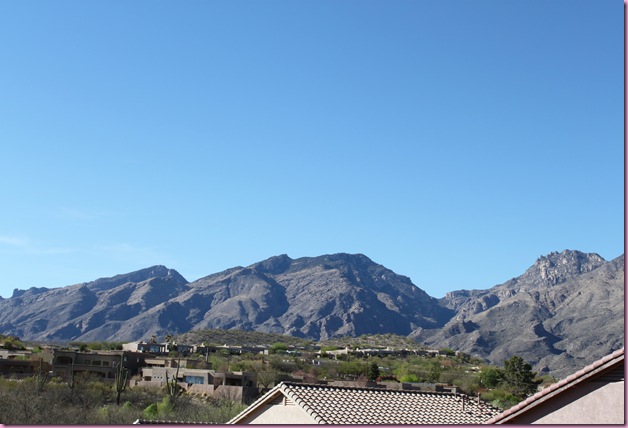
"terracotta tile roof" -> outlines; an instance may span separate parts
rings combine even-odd
[[[517,414],[521,413],[572,387],[599,372],[617,363],[624,361],[624,347],[598,360],[575,373],[560,381],[555,383],[523,401],[485,422],[487,424],[492,424],[501,423]]]
[[[251,413],[257,406],[275,399],[280,393],[303,409],[319,424],[480,424],[498,414],[499,410],[483,402],[478,403],[477,399],[462,394],[380,389],[376,388],[358,388],[290,383],[286,382],[278,385],[229,422],[233,423]]]

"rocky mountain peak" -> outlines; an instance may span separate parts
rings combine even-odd
[[[606,262],[602,257],[594,253],[583,253],[578,251],[565,250],[561,252],[552,252],[545,256],[541,256],[537,259],[532,267],[528,269],[522,277],[524,279],[533,278],[541,282],[546,285],[555,285],[563,282],[577,275],[595,270]]]
[[[293,260],[286,254],[281,254],[283,255],[274,256],[261,262],[252,265],[252,268],[256,269],[264,273],[273,274],[279,274],[285,272],[290,266]]]
[[[162,265],[157,265],[126,274],[122,274],[107,278],[102,278],[84,284],[94,291],[101,291],[111,289],[126,283],[137,283],[154,278],[168,279],[177,284],[186,284],[189,282],[174,269],[170,269]]]
[[[12,296],[13,298],[23,296],[26,294],[32,294],[30,295],[39,294],[49,290],[48,288],[44,287],[32,287],[27,290],[14,289]]]

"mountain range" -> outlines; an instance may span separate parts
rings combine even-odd
[[[412,337],[420,343],[436,348],[450,347],[498,364],[515,353],[533,364],[536,370],[560,377],[599,358],[624,345],[624,255],[608,262],[596,254],[566,250],[542,256],[522,275],[486,290],[462,290],[449,292],[443,299],[432,298],[406,278],[359,254],[338,254],[292,259],[286,255],[275,256],[247,267],[236,267],[189,282],[176,271],[162,266],[155,266],[130,273],[55,289],[37,288],[16,290],[9,299],[0,299],[0,332],[36,341],[131,341],[207,328],[251,330],[322,340],[335,337],[390,333]]]

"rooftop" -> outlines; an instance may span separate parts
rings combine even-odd
[[[624,347],[600,359],[562,380],[553,384],[532,396],[485,422],[489,424],[501,423],[517,414],[519,414],[572,387],[598,373],[616,364],[624,361]]]
[[[341,387],[283,382],[270,391],[229,422],[236,423],[252,416],[257,408],[265,404],[271,404],[284,397],[307,412],[318,424],[479,424],[498,414],[499,410],[481,401],[462,394],[364,388]]]

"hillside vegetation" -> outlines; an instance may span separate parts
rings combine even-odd
[[[213,329],[205,329],[201,330],[195,330],[176,336],[175,341],[182,344],[200,344],[220,346],[220,345],[241,346],[268,346],[279,342],[290,346],[301,347],[311,346],[314,342],[310,340],[279,334],[267,333],[252,331]]]

